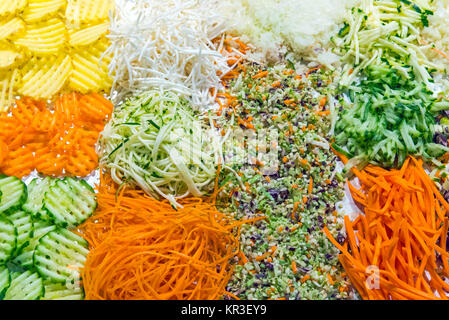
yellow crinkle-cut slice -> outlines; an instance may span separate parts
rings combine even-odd
[[[22,32],[26,30],[26,26],[23,20],[17,17],[13,17],[15,18],[9,19],[10,20],[0,22],[0,40],[4,40],[9,38],[10,36],[19,32]]]
[[[0,16],[8,15],[16,13],[18,11],[23,10],[26,6],[28,2],[28,0],[0,0]]]
[[[45,22],[31,25],[29,25],[24,36],[14,41],[16,45],[24,47],[34,53],[41,54],[52,54],[56,53],[63,48],[66,37],[66,31],[64,23],[60,20],[56,18],[53,18]]]
[[[102,57],[108,46],[107,41],[104,39],[94,46],[73,51],[72,58],[73,69],[70,81],[70,87],[75,90],[84,93],[91,91],[98,91],[111,89],[112,80],[108,75],[108,65],[111,60],[110,56],[106,56]]]
[[[37,99],[42,98],[46,99],[50,98],[62,89],[70,75],[72,70],[72,65],[70,56],[63,54],[55,57],[49,57],[33,58],[23,67],[22,71],[23,75],[18,90],[19,93],[25,96],[29,96]]]
[[[29,0],[28,6],[26,8],[23,14],[23,19],[28,23],[35,22],[41,20],[45,17],[56,14],[58,11],[66,5],[66,0]]]
[[[114,9],[114,0],[68,0],[66,11],[66,19],[70,25],[79,26],[83,23],[88,23],[97,21],[101,21],[107,19],[110,11]]]
[[[15,68],[23,61],[22,59],[24,56],[23,52],[18,51],[9,41],[0,41],[0,73],[4,73]]]
[[[14,89],[19,80],[20,73],[18,69],[14,69],[6,72],[0,72],[0,112],[7,111],[14,101]]]
[[[13,67],[16,63],[22,56],[19,52],[12,50],[8,49],[4,50],[0,48],[0,70]]]
[[[108,32],[109,26],[109,22],[105,20],[105,22],[98,24],[85,27],[81,29],[69,29],[69,44],[74,47],[77,46],[83,46],[91,44],[100,39],[104,35]]]

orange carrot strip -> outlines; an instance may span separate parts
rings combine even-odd
[[[241,229],[237,225],[235,233],[227,228],[238,223],[216,210],[215,205],[207,200],[195,198],[182,200],[183,209],[176,211],[171,207],[168,201],[158,201],[147,196],[140,190],[123,187],[116,197],[117,186],[111,182],[111,177],[101,174],[98,189],[98,209],[94,216],[80,226],[80,234],[89,242],[90,251],[82,271],[82,276],[86,299],[119,300],[160,299],[201,300],[218,299],[224,295],[239,299],[225,290],[233,270],[230,261],[236,256],[245,257],[239,251],[238,236]],[[277,248],[271,248],[271,255]]]

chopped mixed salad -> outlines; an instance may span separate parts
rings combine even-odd
[[[232,170],[223,169],[219,182],[223,189],[218,206],[238,219],[265,216],[266,220],[242,227],[240,260],[227,290],[244,299],[311,299],[344,298],[348,296],[348,283],[337,260],[337,252],[330,244],[321,230],[326,225],[340,238],[344,237],[341,232],[343,215],[337,211],[337,203],[343,199],[344,180],[337,162],[338,158],[332,151],[329,144],[330,113],[328,99],[334,93],[325,85],[332,75],[319,69],[311,70],[305,74],[298,74],[291,69],[280,67],[265,67],[255,64],[246,65],[240,76],[229,85],[229,93],[233,99],[232,108],[223,111],[222,126],[228,130],[243,129],[243,135],[233,137],[232,145],[226,144],[225,157]]]

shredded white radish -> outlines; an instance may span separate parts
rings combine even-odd
[[[222,87],[220,75],[224,75],[231,70],[233,66],[228,66],[227,59],[228,53],[220,54],[222,42],[212,41],[222,36],[226,31],[225,17],[220,14],[222,3],[217,0],[116,0],[116,10],[111,19],[110,35],[111,45],[107,52],[113,54],[113,58],[109,68],[110,74],[114,79],[112,92],[116,92],[115,100],[119,101],[132,92],[134,94],[150,89],[170,90],[190,99],[193,105],[202,109],[208,109],[214,104],[215,96],[210,92],[218,93]]]

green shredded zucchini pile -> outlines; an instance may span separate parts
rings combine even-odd
[[[109,170],[114,181],[119,184],[126,183],[140,187],[147,193],[157,198],[167,198],[173,205],[177,205],[176,200],[190,195],[197,196],[203,196],[212,190],[217,168],[221,145],[212,131],[206,130],[210,124],[203,121],[195,115],[188,102],[171,92],[149,91],[139,96],[129,99],[114,112],[112,120],[108,123],[100,136],[98,150],[101,165]]]

